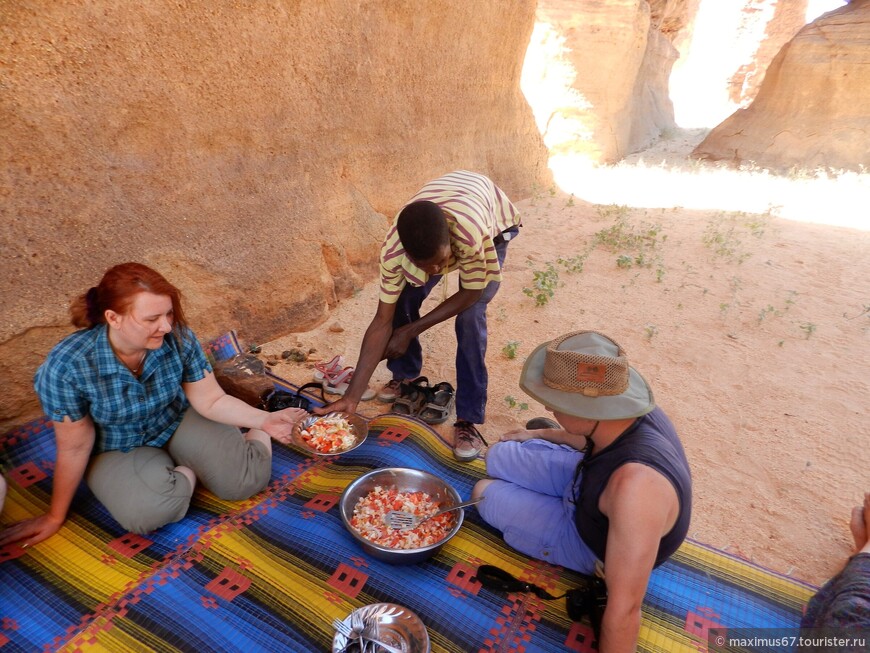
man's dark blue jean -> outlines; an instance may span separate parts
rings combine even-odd
[[[477,302],[460,313],[455,318],[455,329],[457,341],[456,362],[457,387],[456,392],[456,417],[478,425],[484,423],[487,397],[488,374],[485,361],[487,345],[487,306],[499,289],[501,282],[490,282]],[[406,285],[398,298],[393,321],[393,330],[420,319],[420,306],[443,275],[432,275],[424,286]],[[403,356],[388,361],[387,366],[395,380],[414,379],[420,375],[422,368],[422,350],[419,340],[414,338]],[[503,267],[509,241],[518,234],[518,228],[514,227],[501,238],[496,239],[496,251],[500,267]]]

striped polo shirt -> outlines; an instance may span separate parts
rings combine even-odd
[[[520,216],[516,208],[502,191],[487,176],[458,169],[426,184],[408,203],[427,200],[438,204],[446,215],[450,236],[451,256],[445,272],[459,270],[461,288],[482,291],[490,281],[501,281],[501,272],[493,241],[501,232],[520,225]],[[382,246],[380,258],[380,302],[395,303],[407,282],[415,286],[423,286],[430,276],[411,261],[400,242],[395,219]]]

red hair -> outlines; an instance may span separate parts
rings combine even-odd
[[[99,284],[74,300],[69,308],[73,326],[87,328],[106,323],[105,310],[111,310],[119,314],[127,314],[136,294],[148,292],[158,295],[168,296],[171,300],[173,309],[173,329],[188,328],[181,306],[181,293],[158,272],[147,266],[133,261],[114,266],[105,272]]]

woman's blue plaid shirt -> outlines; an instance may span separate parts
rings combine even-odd
[[[45,413],[51,420],[61,422],[67,416],[75,422],[90,414],[96,426],[94,453],[118,450],[125,451],[138,446],[162,446],[171,438],[189,404],[180,384],[202,380],[211,368],[195,335],[189,330],[182,332],[174,331],[165,337],[160,349],[148,351],[143,370],[138,380],[120,361],[111,348],[106,324],[91,328],[73,333],[54,347],[35,374],[35,388]]]

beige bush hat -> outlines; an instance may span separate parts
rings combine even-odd
[[[537,347],[525,363],[519,383],[523,391],[552,410],[589,420],[611,420],[638,417],[648,413],[655,407],[652,391],[646,381],[635,369],[630,367],[623,349],[609,337],[595,331],[577,331],[562,336]]]

